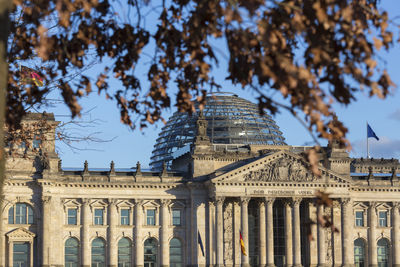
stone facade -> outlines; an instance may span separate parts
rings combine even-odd
[[[114,162],[105,170],[93,170],[85,163],[82,169],[63,169],[54,149],[54,138],[45,139],[46,144],[38,151],[25,151],[25,156],[16,153],[8,158],[4,196],[1,201],[0,240],[0,266],[83,266],[299,266],[400,266],[400,191],[397,160],[350,159],[346,152],[331,144],[324,150],[329,160],[320,159],[321,178],[312,174],[299,151],[308,149],[288,146],[244,146],[234,151],[227,151],[210,142],[205,136],[206,123],[199,116],[198,134],[190,152],[175,159],[172,169],[159,172],[141,170],[139,163],[135,169],[115,169]],[[330,207],[319,205],[314,199],[318,190],[327,193],[333,201]],[[240,232],[243,238],[245,254],[241,253]],[[48,161],[44,168],[36,168],[41,160]],[[333,223],[333,227],[321,227],[328,220]]]

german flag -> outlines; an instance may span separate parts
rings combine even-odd
[[[31,68],[25,66],[21,66],[20,73],[20,78],[21,78],[20,82],[23,84],[34,84],[39,87],[43,86],[44,82],[43,83],[43,79],[38,73],[38,72]]]
[[[239,233],[240,235],[240,239],[241,251],[243,255],[247,256],[247,255],[244,243],[242,236],[241,230]]]

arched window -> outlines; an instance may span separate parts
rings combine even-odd
[[[148,238],[144,243],[144,267],[153,267],[157,266],[157,251],[158,243],[156,239],[154,238]]]
[[[354,241],[354,262],[356,267],[365,267],[365,242],[360,238]]]
[[[389,243],[387,239],[383,238],[378,241],[377,245],[378,263],[378,267],[388,267],[389,265]]]
[[[105,244],[104,240],[100,238],[97,238],[92,241],[92,258],[91,262],[92,262],[91,266],[94,267],[104,267],[106,266],[105,251]]]
[[[79,243],[77,239],[75,238],[70,238],[66,240],[65,245],[65,267],[78,267],[79,265]]]
[[[182,245],[180,240],[176,238],[172,238],[170,242],[170,266],[173,267],[182,267],[183,265]]]
[[[118,267],[128,267],[132,266],[131,261],[132,257],[131,250],[131,243],[129,239],[127,238],[122,238],[118,243]]]
[[[11,224],[33,224],[33,210],[31,206],[25,203],[16,203],[16,204],[12,206],[9,210],[8,215],[8,223]]]

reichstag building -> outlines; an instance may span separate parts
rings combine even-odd
[[[310,171],[302,155],[309,148],[287,145],[279,128],[269,115],[259,116],[257,105],[235,95],[221,93],[209,97],[203,111],[193,114],[175,113],[164,126],[154,146],[149,170],[142,169],[139,162],[133,168],[115,169],[113,161],[103,169],[93,169],[85,162],[81,167],[72,169],[63,168],[62,163],[55,151],[55,129],[58,123],[52,114],[28,114],[24,120],[26,125],[45,118],[52,130],[43,134],[43,138],[33,140],[27,152],[25,147],[15,149],[15,153],[8,158],[4,193],[1,203],[0,238],[0,266],[116,266],[120,267],[133,266],[147,267],[160,266],[260,266],[264,267],[337,266],[395,266],[400,267],[400,182],[398,174],[399,164],[398,159],[374,159],[350,158],[345,150],[333,142],[323,149],[319,169],[322,175],[317,177]],[[314,200],[318,191],[327,192],[332,200],[332,206],[321,206]],[[330,220],[339,231],[311,222]]]

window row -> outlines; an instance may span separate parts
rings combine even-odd
[[[33,208],[29,204],[23,203],[17,203],[9,208],[8,213],[8,224],[34,224],[34,215]],[[132,209],[126,208],[128,209],[122,208],[119,213],[119,221],[120,225],[133,225],[133,213]],[[79,215],[78,208],[68,208],[66,216],[66,224],[71,225],[77,225],[80,223],[78,220]],[[104,225],[106,221],[105,218],[105,208],[95,208],[93,211],[93,225]],[[158,215],[156,209],[145,209],[145,219],[144,224],[150,226],[157,225],[157,219]],[[171,209],[171,224],[174,226],[179,226],[183,225],[182,215],[183,213],[182,209]]]
[[[75,238],[69,238],[65,243],[65,267],[76,267],[81,266],[81,258],[79,245],[79,241]],[[95,238],[91,244],[91,267],[105,267],[107,263],[106,258],[106,244],[104,239],[100,238]],[[132,242],[127,238],[122,238],[118,243],[118,267],[130,267],[134,265],[132,254]],[[154,238],[148,238],[144,243],[144,266],[157,266],[159,261],[158,248],[158,241]],[[169,266],[176,267],[183,267],[183,251],[182,242],[176,238],[170,240],[169,248],[170,262]]]
[[[119,221],[120,225],[132,225],[133,213],[131,209],[120,209],[119,216]],[[95,208],[93,214],[93,225],[105,225],[105,208]],[[145,209],[145,225],[153,226],[157,224],[157,213],[156,209]],[[67,225],[78,225],[78,208],[67,208]],[[182,209],[172,209],[171,213],[172,215],[172,220],[171,222],[173,226],[180,226],[183,224],[182,217]]]
[[[381,267],[388,267],[389,265],[389,259],[390,247],[389,242],[386,238],[381,238],[377,243],[377,258],[378,266]],[[366,247],[365,243],[363,239],[359,238],[354,241],[354,262],[356,267],[365,267],[367,262],[367,258]]]
[[[389,223],[389,212],[385,210],[381,210],[383,211],[378,211],[377,223],[378,227],[386,227],[390,226]],[[355,211],[355,226],[359,227],[363,227],[366,226],[366,217],[367,213],[364,211],[363,211],[357,210],[359,211]]]

